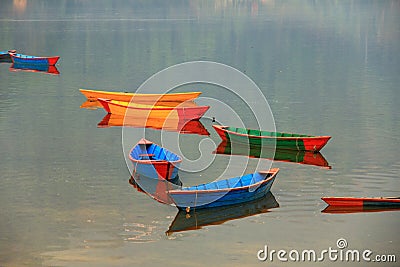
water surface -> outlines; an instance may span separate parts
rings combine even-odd
[[[281,1],[101,1],[4,1],[0,13],[0,50],[15,49],[26,54],[62,56],[57,67],[60,75],[26,72],[10,72],[10,63],[0,63],[0,115],[1,173],[0,266],[155,266],[163,265],[186,266],[253,266],[265,264],[257,260],[256,253],[266,245],[273,249],[309,249],[322,250],[335,245],[338,238],[346,238],[351,249],[370,249],[376,253],[396,254],[400,245],[398,230],[399,212],[340,214],[320,213],[326,205],[319,199],[323,196],[397,196],[399,192],[398,142],[400,138],[399,95],[400,40],[399,1],[351,1],[347,2]],[[77,88],[133,91],[153,74],[172,65],[193,60],[213,61],[229,65],[247,74],[260,88],[269,101],[278,130],[319,135],[331,135],[332,139],[321,152],[333,169],[275,161],[272,166],[282,168],[271,190],[280,206],[267,212],[193,230],[165,235],[177,212],[176,208],[158,203],[132,187],[121,144],[121,127],[97,128],[105,114],[103,110],[79,109],[84,99]],[[213,180],[226,165],[228,156],[217,155],[213,167],[196,174],[187,174],[181,177],[187,185]],[[198,143],[206,136],[181,134],[182,149],[188,158],[199,156]],[[216,86],[200,85],[204,96],[230,101],[236,101]],[[212,128],[210,118],[201,120],[217,146],[220,139]],[[159,131],[148,129],[147,134],[155,139],[159,137]],[[320,265],[342,265],[326,261]]]

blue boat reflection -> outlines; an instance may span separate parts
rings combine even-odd
[[[59,75],[60,73],[56,67],[54,66],[47,65],[43,65],[25,64],[13,63],[10,67],[9,71],[18,71],[33,72],[37,72],[55,75]]]
[[[270,212],[270,209],[278,208],[279,204],[276,200],[273,194],[270,192],[263,197],[253,201],[240,204],[206,209],[192,209],[189,213],[183,210],[179,210],[169,228],[166,232],[167,236],[177,232],[201,229],[205,226],[212,225],[219,225],[231,220],[239,219],[264,213]]]

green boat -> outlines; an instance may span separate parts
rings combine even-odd
[[[222,139],[230,142],[247,144],[253,146],[267,146],[276,147],[276,149],[285,149],[303,151],[309,151],[318,152],[324,147],[331,137],[332,136],[316,136],[300,134],[279,132],[272,132],[253,129],[240,128],[225,126],[213,125],[213,127]]]

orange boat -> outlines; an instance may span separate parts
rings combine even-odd
[[[161,130],[171,131],[178,132],[183,134],[187,134],[210,135],[208,131],[200,121],[196,120],[170,119],[150,117],[126,117],[119,115],[111,114],[107,114],[98,125],[99,128],[116,127],[121,127],[150,128]]]
[[[79,89],[82,94],[86,96],[88,100],[96,101],[99,97],[100,98],[115,100],[128,102],[143,103],[149,103],[153,104],[158,103],[160,104],[166,102],[171,102],[166,106],[177,105],[183,102],[196,99],[201,93],[201,92],[174,93],[164,94],[142,94],[136,93],[118,92],[104,91],[85,89]]]
[[[109,113],[113,114],[126,116],[143,118],[154,117],[160,118],[192,120],[200,119],[209,108],[209,106],[198,106],[192,101],[182,103],[178,106],[173,107],[169,106],[150,105],[134,103],[99,98],[98,100],[103,106],[105,110]]]

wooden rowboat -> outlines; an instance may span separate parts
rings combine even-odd
[[[107,114],[97,126],[100,128],[117,127],[150,128],[160,130],[170,131],[177,132],[184,134],[192,134],[205,135],[209,136],[210,134],[202,123],[198,120],[171,119],[152,117],[125,117],[121,115]]]
[[[276,161],[282,162],[286,162],[317,166],[325,168],[330,169],[331,167],[326,159],[322,155],[320,152],[303,151],[282,149],[273,149],[265,146],[251,145],[246,145],[239,143],[234,144],[229,141],[224,140],[220,143],[217,148],[213,153],[224,155],[233,155],[246,156],[250,158],[263,158]]]
[[[15,53],[10,53],[11,58],[13,62],[13,63],[26,64],[44,65],[48,65],[52,66],[56,64],[60,57],[59,56],[47,57],[40,57],[27,55]]]
[[[178,232],[193,230],[197,230],[210,225],[219,225],[229,221],[252,216],[259,214],[270,212],[271,209],[279,207],[279,205],[272,193],[268,192],[265,196],[255,200],[244,203],[241,203],[234,205],[205,209],[191,210],[188,214],[186,211],[180,210],[178,212],[165,235],[169,235]]]
[[[162,94],[144,94],[134,93],[118,92],[104,91],[85,89],[79,89],[82,94],[85,95],[88,100],[95,101],[99,98],[114,100],[129,102],[133,102],[138,103],[146,103],[163,105],[174,106],[178,105],[180,103],[196,99],[201,93],[201,92],[174,93]],[[168,102],[168,104],[162,103],[164,102]]]
[[[383,197],[369,198],[347,197],[322,197],[322,200],[326,202],[327,204],[331,206],[352,207],[399,207],[400,209],[400,197]]]
[[[223,140],[230,140],[231,142],[262,146],[269,146],[273,147],[275,145],[276,149],[283,149],[318,152],[322,149],[332,136],[316,136],[300,134],[279,132],[272,132],[250,129],[240,128],[225,126],[213,125],[213,127]]]
[[[238,177],[221,180],[189,187],[183,187],[178,190],[170,190],[168,193],[178,209],[183,209],[189,212],[191,208],[199,209],[224,206],[247,202],[263,197],[269,192],[279,170],[277,167],[268,171],[262,171]]]
[[[180,164],[182,160],[180,156],[152,142],[142,138],[131,150],[129,154],[129,158],[132,162],[134,166],[134,176],[136,173],[150,178],[159,179],[171,180],[175,178],[178,174],[178,169]]]
[[[195,120],[200,119],[209,108],[209,106],[201,106],[193,105],[193,102],[187,103],[185,102],[178,106],[173,107],[169,106],[161,106],[132,103],[121,101],[112,100],[104,99],[99,98],[98,100],[102,104],[104,109],[109,113],[119,115],[134,117],[153,117],[173,119]]]

